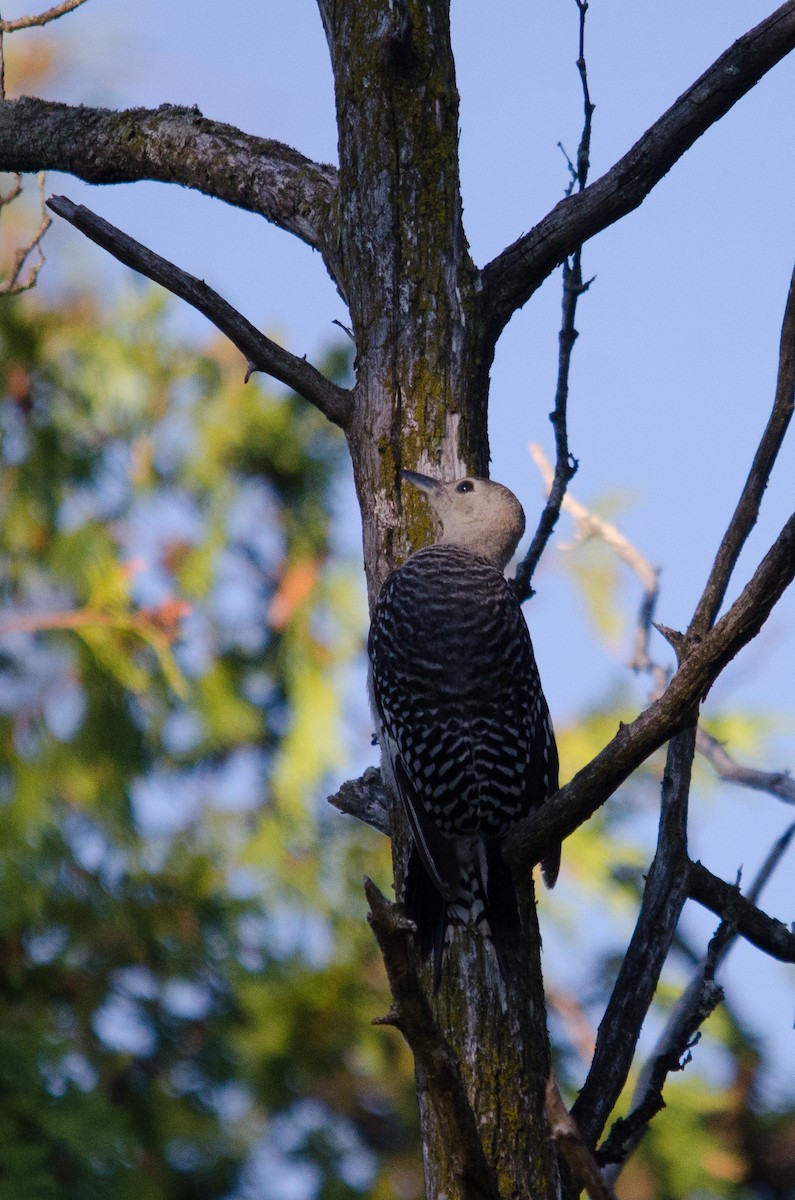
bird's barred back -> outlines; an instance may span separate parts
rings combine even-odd
[[[500,572],[488,562],[452,545],[437,545],[416,553],[386,581],[375,611],[370,638],[373,685],[387,736],[399,753],[417,797],[440,831],[448,836],[471,835],[500,836],[557,787],[554,739],[525,620],[511,589]]]

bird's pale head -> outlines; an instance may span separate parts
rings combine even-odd
[[[401,476],[425,494],[441,524],[442,532],[437,541],[443,544],[453,544],[489,560],[500,570],[504,570],[514,553],[525,528],[525,517],[521,504],[511,491],[503,485],[484,478],[472,477],[451,481],[440,481],[416,472],[403,470]]]

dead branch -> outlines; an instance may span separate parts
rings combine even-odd
[[[258,330],[212,288],[142,245],[82,205],[76,205],[66,197],[60,196],[46,201],[50,208],[123,263],[151,279],[190,304],[204,315],[233,342],[246,358],[249,370],[266,372],[301,394],[336,424],[344,428],[349,419],[351,408],[351,393],[330,381],[305,359],[288,352]]]
[[[622,725],[607,746],[549,801],[512,831],[504,851],[519,878],[557,841],[563,839],[593,814],[645,759],[688,723],[688,716],[707,693],[729,661],[759,632],[767,617],[795,575],[795,515],[790,518],[739,597],[699,643],[691,647],[663,693],[630,724]]]
[[[4,194],[0,193],[0,208],[4,207],[13,202],[21,193],[23,189],[22,182],[22,176],[18,173],[15,174],[13,182],[10,187],[8,192]]]
[[[591,538],[597,538],[607,544],[615,553],[638,577],[646,593],[656,594],[658,586],[658,572],[645,557],[620,531],[615,525],[587,508],[568,493],[562,500],[562,508],[571,515],[576,524],[578,541],[585,541]],[[542,476],[547,492],[552,487],[554,477],[552,468],[541,447],[532,443],[528,449]]]
[[[493,346],[506,323],[551,273],[578,246],[639,206],[648,194],[695,141],[732,108],[758,81],[795,47],[795,0],[788,0],[761,23],[737,40],[647,131],[607,173],[579,193],[562,200],[546,217],[489,263],[481,272],[482,289],[479,304],[488,344]]]
[[[672,1010],[657,1044],[640,1074],[628,1117],[616,1121],[598,1154],[599,1161],[609,1165],[605,1173],[606,1178],[614,1185],[624,1164],[641,1139],[652,1117],[664,1107],[663,1088],[669,1073],[683,1069],[691,1057],[691,1050],[700,1035],[700,1027],[723,999],[723,990],[715,981],[716,971],[737,940],[738,934],[731,917],[724,917],[710,942],[706,955],[698,965],[691,981]],[[747,900],[754,905],[764,886],[780,862],[792,839],[795,829],[794,823],[774,845],[748,891]]]
[[[692,725],[670,741],[662,791],[661,812],[655,856],[648,874],[636,926],[597,1034],[596,1048],[586,1080],[572,1109],[572,1114],[588,1146],[595,1144],[626,1082],[642,1025],[657,989],[662,968],[667,957],[687,894],[687,814],[692,763],[695,750],[695,717],[691,710]]]
[[[687,889],[689,897],[722,918],[730,922],[741,936],[772,957],[783,962],[795,962],[795,933],[781,922],[767,915],[740,893],[738,887],[727,883],[713,874],[699,862],[692,862],[688,870]]]
[[[26,16],[11,20],[0,20],[0,34],[8,33],[27,28],[44,26],[82,5],[87,0],[64,0],[59,4],[54,6],[42,13],[34,15]]]
[[[468,1101],[455,1057],[434,1018],[427,998],[418,977],[412,942],[412,925],[404,916],[400,907],[389,903],[371,880],[365,879],[365,890],[370,908],[369,921],[384,959],[393,1000],[392,1011],[378,1023],[393,1025],[401,1031],[413,1053],[417,1069],[422,1076],[441,1129],[450,1167],[466,1200],[498,1200],[497,1183],[487,1163],[473,1111]]]
[[[247,134],[230,125],[204,118],[198,109],[164,105],[155,110],[133,109],[119,112],[25,97],[0,105],[0,170],[20,171],[61,170],[92,183],[119,183],[146,180],[180,184],[260,215],[322,252],[328,268],[335,274],[336,248],[331,215],[337,184],[336,168],[313,162],[283,143]]]
[[[649,642],[659,591],[659,573],[645,557],[620,531],[615,525],[589,510],[568,493],[562,500],[562,508],[572,516],[576,525],[578,542],[597,537],[603,541],[626,563],[641,582],[643,591],[635,633],[633,654],[628,664],[634,671],[645,671],[652,675],[655,682],[654,696],[661,695],[669,678],[665,670],[652,662],[649,653]],[[553,487],[553,471],[541,447],[531,443],[529,450],[541,474],[548,492]]]
[[[347,781],[342,784],[338,792],[328,797],[328,802],[342,813],[353,816],[374,828],[387,836],[391,837],[392,831],[388,795],[382,781],[380,770],[370,766],[359,779]]]

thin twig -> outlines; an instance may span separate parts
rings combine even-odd
[[[200,311],[237,346],[246,358],[249,370],[266,372],[301,394],[336,424],[345,428],[350,418],[352,407],[352,394],[325,377],[305,359],[288,352],[262,333],[207,284],[158,255],[82,205],[76,205],[66,197],[58,196],[46,201],[50,208],[123,263],[158,283]]]
[[[8,192],[4,194],[0,194],[0,208],[4,207],[13,202],[21,193],[23,189],[22,180],[22,174],[16,173],[13,181]],[[0,98],[2,98],[1,88],[0,90]],[[0,39],[0,46],[2,43],[2,39]]]
[[[562,509],[571,515],[577,526],[577,537],[580,542],[596,537],[609,546],[621,561],[625,562],[640,580],[645,593],[656,595],[658,584],[658,571],[620,530],[612,523],[590,510],[569,493],[562,500]],[[547,489],[551,487],[553,479],[552,468],[541,447],[531,443],[529,450]]]
[[[643,590],[635,632],[633,652],[628,664],[632,670],[648,672],[655,680],[654,696],[662,694],[668,680],[667,672],[652,661],[649,652],[649,640],[659,593],[659,572],[628,538],[613,524],[587,508],[567,492],[562,501],[562,509],[570,514],[575,521],[578,541],[597,538],[609,546],[620,560],[629,566],[641,583]],[[531,443],[530,452],[548,491],[553,483],[553,471],[541,447]]]
[[[572,352],[578,333],[575,323],[579,298],[587,291],[592,281],[583,282],[582,265],[582,243],[563,262],[562,320],[559,335],[558,369],[554,408],[550,418],[554,431],[556,451],[556,467],[548,492],[548,498],[527,553],[517,567],[513,586],[521,602],[533,595],[531,583],[533,575],[558,520],[567,487],[578,468],[578,462],[570,453],[568,441],[567,408]],[[575,183],[580,192],[585,188],[589,171],[593,112],[595,108],[590,96],[585,55],[585,23],[589,0],[575,0],[579,15],[579,34],[577,66],[583,94],[583,125],[577,156],[576,168],[567,157],[572,179],[566,194],[570,195]]]
[[[16,250],[9,279],[0,283],[0,295],[12,296],[30,290],[34,287],[45,260],[41,245],[42,240],[52,224],[52,219],[46,210],[44,196],[45,173],[41,172],[37,180],[41,206],[41,219],[38,229],[26,245]],[[0,199],[0,207],[10,202],[18,196],[22,190],[20,185],[13,187],[10,192]],[[38,254],[38,260],[29,267],[27,278],[22,281],[21,276],[30,256],[35,250]]]
[[[87,0],[63,0],[63,2],[50,8],[41,14],[26,16],[11,20],[0,20],[0,34],[8,33],[27,28],[44,26],[82,5]]]
[[[720,546],[702,596],[691,623],[688,636],[700,637],[713,624],[724,598],[728,584],[740,553],[758,517],[761,502],[795,407],[795,269],[790,284],[781,331],[777,383],[772,411],[758,447],[739,501]]]

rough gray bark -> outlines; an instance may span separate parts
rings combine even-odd
[[[447,0],[317,0],[334,69],[340,167],[315,164],[291,148],[204,118],[197,110],[171,107],[119,113],[29,99],[0,103],[0,170],[64,170],[96,184],[152,179],[188,186],[259,214],[317,249],[347,302],[356,350],[356,382],[350,393],[326,380],[309,364],[276,348],[209,288],[64,200],[58,210],[121,258],[199,307],[240,346],[252,366],[269,371],[298,389],[347,432],[362,515],[365,565],[371,602],[385,577],[427,534],[421,502],[401,494],[399,472],[402,466],[444,476],[488,473],[487,380],[497,338],[512,314],[583,241],[636,207],[689,147],[795,45],[795,0],[789,0],[726,52],[603,177],[568,198],[481,271],[471,260],[463,227],[458,165],[458,105]],[[759,471],[692,628],[680,638],[681,664],[665,694],[629,726],[513,839],[512,858],[526,884],[522,898],[527,936],[518,978],[504,988],[480,940],[461,934],[449,956],[439,998],[430,1006],[400,911],[369,890],[372,923],[390,973],[395,1009],[386,1020],[400,1028],[415,1052],[428,1192],[431,1197],[547,1197],[579,1190],[557,1163],[544,1109],[549,1060],[537,924],[530,869],[545,847],[576,828],[646,756],[675,734],[657,859],[625,970],[630,983],[620,980],[580,1111],[591,1140],[601,1131],[629,1065],[634,1040],[687,894],[723,913],[728,905],[758,944],[791,954],[791,941],[751,905],[749,911],[700,865],[687,864],[684,821],[696,706],[723,666],[757,631],[795,570],[795,525],[792,519],[735,604],[715,623],[729,574],[754,515],[792,406],[792,328],[782,344],[781,420],[756,465]],[[399,896],[409,836],[400,810],[385,808],[372,777],[351,792],[365,817],[392,833]]]
[[[0,168],[21,171],[59,170],[96,184],[147,180],[180,184],[261,215],[323,252],[328,263],[334,258],[323,231],[331,229],[331,208],[336,191],[336,170],[330,166],[316,164],[288,146],[274,140],[252,136],[226,124],[204,118],[198,109],[164,104],[155,110],[133,109],[120,112],[24,97],[0,104],[0,164],[18,163]]]

